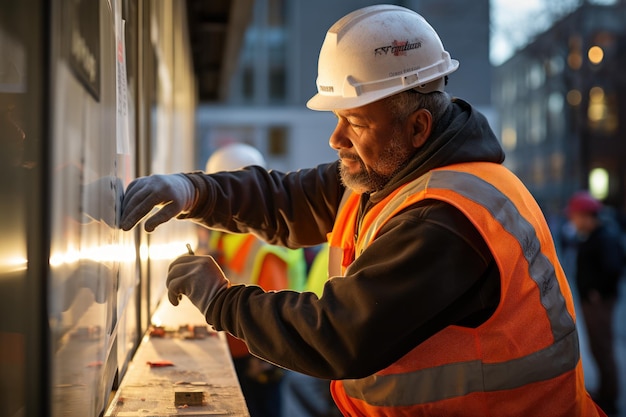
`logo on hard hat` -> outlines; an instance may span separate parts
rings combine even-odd
[[[406,55],[406,52],[410,50],[421,48],[422,44],[421,41],[411,43],[410,44],[408,40],[404,41],[399,41],[395,40],[389,45],[375,48],[374,53],[376,55],[387,55],[390,53],[395,56],[402,56]]]

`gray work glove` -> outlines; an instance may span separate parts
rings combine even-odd
[[[144,227],[147,232],[152,232],[159,225],[175,217],[192,209],[196,198],[196,191],[192,182],[184,174],[172,174],[168,175],[153,175],[136,179],[128,186],[122,202],[122,211],[120,225],[121,229],[127,231],[131,229],[141,220],[151,212],[156,206],[160,209],[146,220]]]
[[[170,265],[166,282],[169,301],[175,306],[177,306],[182,295],[187,296],[194,305],[205,315],[211,303],[217,294],[230,286],[230,283],[214,259],[210,256],[183,255],[173,261]]]

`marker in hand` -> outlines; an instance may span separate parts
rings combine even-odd
[[[190,244],[188,242],[186,245],[187,250],[189,255],[195,255],[195,254]],[[178,299],[179,301],[182,300],[182,294],[178,294]]]

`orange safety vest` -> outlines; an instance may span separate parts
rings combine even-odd
[[[227,278],[234,284],[251,284],[258,285],[267,291],[273,290],[290,289],[300,291],[304,289],[306,278],[306,266],[303,249],[289,249],[268,244],[251,234],[235,234],[212,231],[208,246],[210,253],[216,254],[216,260],[224,271]],[[247,345],[241,340],[227,333],[227,340],[231,354],[235,358],[245,357],[249,355]]]
[[[490,319],[475,329],[451,325],[427,339],[390,366],[366,378],[332,381],[331,388],[333,398],[345,416],[435,416],[504,417],[508,416],[583,417],[605,416],[586,392],[576,330],[574,304],[566,278],[559,263],[550,232],[540,208],[520,180],[501,164],[477,163],[458,164],[434,170],[396,190],[364,215],[355,243],[356,221],[359,203],[359,195],[350,196],[339,213],[329,241],[331,248],[329,271],[340,271],[344,274],[356,257],[365,252],[385,222],[402,210],[423,199],[435,199],[447,202],[462,211],[482,235],[494,256],[501,276],[501,293],[499,306]]]
[[[251,284],[258,285],[267,290],[292,289],[298,291],[303,290],[306,282],[306,264],[303,249],[290,249],[268,244],[251,234],[235,234],[212,231],[208,247],[210,253],[215,253],[218,262],[231,282],[235,284]]]

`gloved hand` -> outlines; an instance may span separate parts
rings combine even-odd
[[[172,174],[168,175],[153,175],[139,178],[130,183],[123,198],[121,219],[120,224],[121,229],[127,231],[131,229],[143,218],[151,212],[154,207],[159,207],[158,211],[146,220],[144,227],[147,232],[152,232],[159,225],[182,213],[191,210],[196,198],[196,191],[192,182],[184,174]]]
[[[179,305],[180,295],[186,295],[195,306],[205,315],[211,303],[217,294],[230,286],[230,283],[212,256],[205,256],[183,255],[173,261],[170,265],[166,282],[169,301],[175,306]]]

